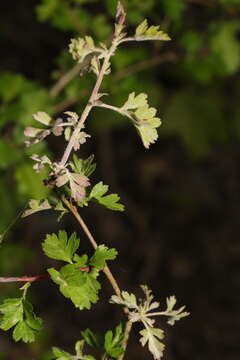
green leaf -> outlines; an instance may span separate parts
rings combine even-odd
[[[111,330],[110,330],[106,332],[104,342],[104,347],[106,351],[107,354],[114,358],[118,358],[124,351],[122,347],[121,346],[123,339],[123,329],[122,324],[120,324],[116,327],[114,335]]]
[[[159,26],[150,26],[149,28],[148,23],[146,19],[136,28],[135,35],[135,37],[136,41],[151,40],[161,40],[166,41],[171,40],[169,36],[166,33],[159,29],[161,27]]]
[[[80,256],[76,254],[75,254],[73,258],[74,262],[80,267],[83,267],[87,265],[88,261],[88,256],[85,254],[81,256]]]
[[[8,299],[4,300],[3,304],[0,305],[0,312],[3,316],[0,323],[0,328],[5,331],[16,325],[18,322],[22,320],[23,316],[23,311],[22,298],[15,298],[11,299]]]
[[[67,262],[72,263],[72,259],[74,254],[78,248],[79,246],[80,241],[77,237],[76,233],[72,233],[72,234],[68,240],[68,236],[66,232],[60,230],[57,235],[53,233],[52,235],[48,234],[43,243],[42,242],[42,247],[45,254],[49,257],[53,259],[66,261]]]
[[[111,260],[115,259],[117,255],[117,252],[115,248],[109,249],[107,246],[103,245],[99,245],[94,254],[90,260],[90,265],[95,267],[99,270],[104,268],[107,260]]]
[[[75,173],[80,173],[78,174],[84,175],[88,177],[95,171],[96,167],[96,163],[93,162],[94,158],[94,155],[89,156],[87,159],[84,159],[78,158],[74,153],[73,158],[73,162],[70,163],[70,165],[72,169]]]
[[[98,292],[101,287],[100,283],[99,283],[91,273],[81,272],[78,266],[74,264],[70,264],[63,267],[59,272],[53,268],[47,269],[53,281],[60,286],[60,291],[66,298],[70,298],[74,305],[81,310],[87,308],[85,309],[90,309],[92,304],[97,302],[99,298],[98,296]]]
[[[57,347],[52,347],[52,351],[54,356],[57,360],[71,360],[73,357],[70,353],[66,352],[63,350]]]
[[[102,181],[98,183],[92,188],[92,189],[89,196],[91,198],[95,198],[97,199],[101,197],[107,192],[109,187],[108,185],[104,185]]]
[[[124,211],[124,205],[118,202],[121,198],[116,194],[112,194],[104,196],[103,196],[108,190],[108,185],[104,185],[102,181],[101,181],[93,187],[88,198],[89,200],[93,198],[97,200],[100,204],[108,208],[109,209],[116,211]]]
[[[93,347],[97,348],[101,348],[102,346],[102,336],[100,336],[96,334],[93,333],[91,329],[88,328],[81,332],[81,334],[87,344]]]
[[[27,301],[23,298],[7,299],[0,307],[0,312],[3,316],[0,323],[0,328],[4,330],[8,330],[14,326],[13,336],[13,340],[17,341],[21,340],[26,343],[33,342],[37,334],[41,328],[42,320],[34,314],[32,305]]]

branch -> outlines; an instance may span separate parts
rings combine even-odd
[[[105,73],[109,65],[109,60],[110,58],[113,54],[116,49],[117,46],[114,41],[113,42],[110,48],[106,54],[100,71],[98,76],[94,87],[88,102],[74,131],[73,132],[71,137],[65,150],[61,160],[60,165],[64,166],[68,160],[69,157],[74,146],[75,141],[89,114],[93,106],[95,101],[97,100],[98,92],[102,82]]]
[[[116,360],[123,360],[126,350],[128,343],[129,338],[133,323],[130,321],[129,320],[126,324],[124,335],[123,341],[122,343],[122,347],[124,351],[123,354]]]
[[[49,96],[52,98],[55,98],[59,93],[74,77],[79,74],[80,71],[83,66],[83,64],[81,64],[77,63],[75,66],[62,76],[50,90],[49,92]]]
[[[144,70],[165,62],[176,62],[177,60],[177,56],[175,53],[171,52],[166,52],[165,54],[159,55],[154,57],[149,60],[144,60],[130,66],[122,70],[119,70],[113,77],[114,80],[117,81]],[[55,113],[59,113],[65,110],[70,106],[76,104],[79,99],[80,96],[84,96],[86,93],[85,89],[82,92],[70,99],[63,101],[56,105],[55,109]]]
[[[21,282],[34,282],[40,279],[49,278],[50,278],[50,275],[48,274],[44,274],[46,275],[27,276],[19,277],[0,277],[0,283]],[[83,272],[89,272],[90,270],[90,268],[88,267],[80,267],[79,270]]]
[[[114,80],[120,80],[120,79],[128,77],[128,76],[136,73],[156,65],[166,62],[174,62],[177,60],[177,56],[175,53],[171,52],[167,52],[164,54],[153,57],[149,60],[144,60],[136,64],[131,65],[125,69],[118,71],[114,77]]]

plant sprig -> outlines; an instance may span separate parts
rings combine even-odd
[[[30,284],[28,280],[35,281],[40,278],[48,277],[59,286],[59,291],[75,305],[79,310],[90,309],[99,299],[99,293],[101,286],[99,279],[102,270],[112,286],[115,293],[111,298],[111,303],[122,305],[127,318],[126,326],[118,325],[114,331],[109,330],[102,336],[98,336],[88,329],[82,332],[82,339],[76,342],[74,356],[58,347],[53,347],[53,357],[58,360],[94,360],[93,355],[86,355],[83,348],[85,344],[101,350],[101,360],[123,359],[128,343],[128,338],[134,323],[141,322],[144,328],[140,331],[140,342],[142,346],[148,345],[149,350],[155,359],[159,360],[162,356],[164,348],[162,341],[164,334],[162,329],[154,327],[156,316],[166,316],[170,325],[188,315],[184,306],[176,310],[174,307],[176,303],[175,295],[167,298],[167,308],[163,311],[153,311],[160,307],[159,302],[153,301],[152,291],[146,286],[141,286],[146,299],[138,300],[135,295],[121,290],[119,285],[108,266],[108,261],[115,259],[118,251],[103,244],[98,244],[78,211],[94,201],[113,211],[124,211],[124,205],[119,202],[120,198],[118,194],[113,193],[107,194],[109,186],[100,181],[93,185],[91,177],[96,167],[93,154],[86,159],[80,157],[75,154],[91,137],[85,130],[90,112],[96,107],[101,107],[115,111],[130,119],[139,134],[145,148],[149,148],[158,138],[157,128],[161,125],[161,119],[156,116],[157,110],[149,105],[147,94],[131,92],[122,106],[119,107],[103,102],[102,98],[107,94],[101,92],[101,87],[104,77],[111,73],[111,59],[115,54],[121,44],[134,41],[158,40],[167,42],[171,38],[158,26],[149,26],[147,20],[138,25],[133,35],[128,35],[126,28],[126,13],[120,1],[117,7],[112,41],[109,46],[103,43],[97,44],[93,38],[89,36],[70,40],[69,51],[77,65],[76,69],[80,70],[82,76],[86,72],[94,73],[96,81],[85,107],[81,114],[66,110],[61,116],[55,118],[43,110],[33,114],[34,120],[38,123],[37,127],[33,126],[27,126],[24,133],[27,138],[26,146],[32,146],[44,140],[51,135],[59,137],[63,135],[67,145],[59,161],[55,161],[46,155],[33,154],[31,157],[35,162],[33,169],[38,173],[44,168],[48,169],[48,176],[43,183],[52,191],[49,197],[41,200],[29,200],[29,208],[24,211],[23,217],[29,216],[37,212],[50,209],[61,213],[59,220],[67,213],[71,213],[78,222],[94,249],[93,254],[79,254],[80,241],[75,232],[69,236],[63,229],[56,234],[47,234],[42,244],[43,253],[51,259],[57,260],[66,263],[58,269],[54,267],[49,268],[47,276],[5,278],[11,281],[26,281],[25,285],[20,289],[24,291],[22,297],[13,299],[6,299],[0,307],[1,318],[0,323],[1,329],[6,330],[13,328],[13,337],[15,341],[33,342],[41,327],[43,321],[34,314],[32,306],[26,299],[26,293]]]

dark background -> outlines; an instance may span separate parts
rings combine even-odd
[[[111,212],[95,204],[80,211],[99,242],[118,249],[119,255],[111,268],[123,289],[140,294],[139,284],[147,284],[164,306],[165,297],[175,294],[180,305],[185,304],[192,315],[182,320],[173,327],[160,323],[166,332],[165,359],[223,359],[234,360],[239,358],[240,243],[239,238],[240,191],[239,99],[240,87],[240,1],[182,1],[125,1],[130,31],[146,17],[155,24],[161,23],[173,40],[162,45],[141,43],[120,49],[113,62],[113,74],[106,79],[103,86],[110,93],[109,102],[121,104],[131,91],[148,92],[150,101],[158,110],[164,124],[159,131],[159,141],[146,152],[135,131],[126,120],[107,111],[97,110],[89,118],[89,130],[93,138],[80,151],[79,156],[85,157],[95,153],[98,168],[92,179],[93,184],[101,180],[120,196],[127,209],[124,213]],[[0,22],[1,53],[0,66],[0,168],[1,230],[2,234],[30,198],[43,198],[47,193],[31,169],[33,163],[29,159],[29,150],[24,150],[22,130],[31,120],[31,114],[36,111],[48,111],[58,116],[60,110],[81,111],[94,80],[91,75],[75,79],[55,97],[49,95],[49,90],[58,79],[74,65],[66,51],[69,38],[88,33],[100,40],[109,39],[113,18],[114,1],[35,1],[26,0],[19,2],[4,2],[1,7]],[[57,290],[56,286],[44,279],[32,286],[31,295],[37,313],[44,318],[45,327],[39,340],[33,345],[14,344],[10,334],[0,331],[0,359],[48,359],[48,352],[53,344],[71,351],[82,330],[90,326],[95,332],[115,327],[124,318],[120,309],[107,303],[113,291],[102,274],[102,298],[92,311],[78,311]],[[55,215],[47,211],[16,222],[7,232],[0,249],[0,276],[30,275],[42,273],[54,263],[42,255],[41,242],[46,234],[62,229],[79,232],[82,250],[92,251],[74,219],[67,215],[57,224]],[[126,359],[151,359],[150,354],[137,343],[137,325],[131,336]],[[65,143],[57,138],[38,148],[59,159],[64,149]],[[0,297],[18,296],[17,286],[1,284]]]

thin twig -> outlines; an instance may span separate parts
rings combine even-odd
[[[129,320],[126,324],[126,325],[124,333],[124,339],[123,337],[122,347],[124,351],[123,354],[116,360],[123,360],[124,358],[124,357],[128,343],[129,338],[133,323],[130,321]]]
[[[80,225],[87,236],[90,242],[94,249],[95,249],[99,246],[98,245],[90,231],[83,219],[80,215],[76,207],[69,202],[65,197],[61,198],[63,202],[74,216]],[[108,279],[114,290],[116,294],[116,295],[120,296],[121,292],[117,282],[110,270],[108,266],[105,266],[103,270],[103,271]]]
[[[171,52],[166,52],[165,54],[159,55],[154,57],[149,60],[144,60],[130,66],[122,70],[120,70],[114,75],[113,76],[113,80],[118,81],[127,77],[134,74],[165,62],[176,62],[177,60],[177,56],[175,53]],[[61,102],[55,106],[55,113],[57,113],[61,112],[65,110],[70,106],[76,104],[80,97],[80,96],[84,96],[86,93],[85,89],[82,92],[72,98],[65,101]]]
[[[64,87],[77,75],[78,75],[82,67],[82,64],[77,63],[76,65],[61,77],[60,78],[50,90],[49,92],[49,96],[52,98],[55,98]]]
[[[50,275],[48,274],[44,274],[46,275],[27,276],[19,277],[0,277],[0,283],[21,282],[34,282],[40,279],[45,279],[50,278]],[[80,267],[79,270],[83,272],[89,272],[90,270],[90,268],[88,267]]]
[[[99,89],[101,85],[104,75],[109,65],[109,60],[110,58],[113,54],[116,48],[116,44],[115,46],[114,42],[108,51],[105,57],[100,71],[96,81],[95,85],[91,94],[88,102],[74,131],[73,132],[60,162],[61,165],[64,166],[68,160],[69,157],[74,146],[74,144],[78,135],[86,120],[93,106],[94,102],[97,98]]]
[[[131,65],[128,67],[124,69],[119,71],[113,76],[114,80],[119,80],[123,78],[125,78],[131,75],[151,67],[165,62],[174,62],[178,59],[177,58],[176,54],[172,52],[167,52],[164,54],[155,56],[148,60],[144,60],[136,64]]]
[[[48,274],[45,275],[30,276],[16,277],[0,277],[0,283],[20,282],[33,282],[43,278],[48,278],[51,276]]]

